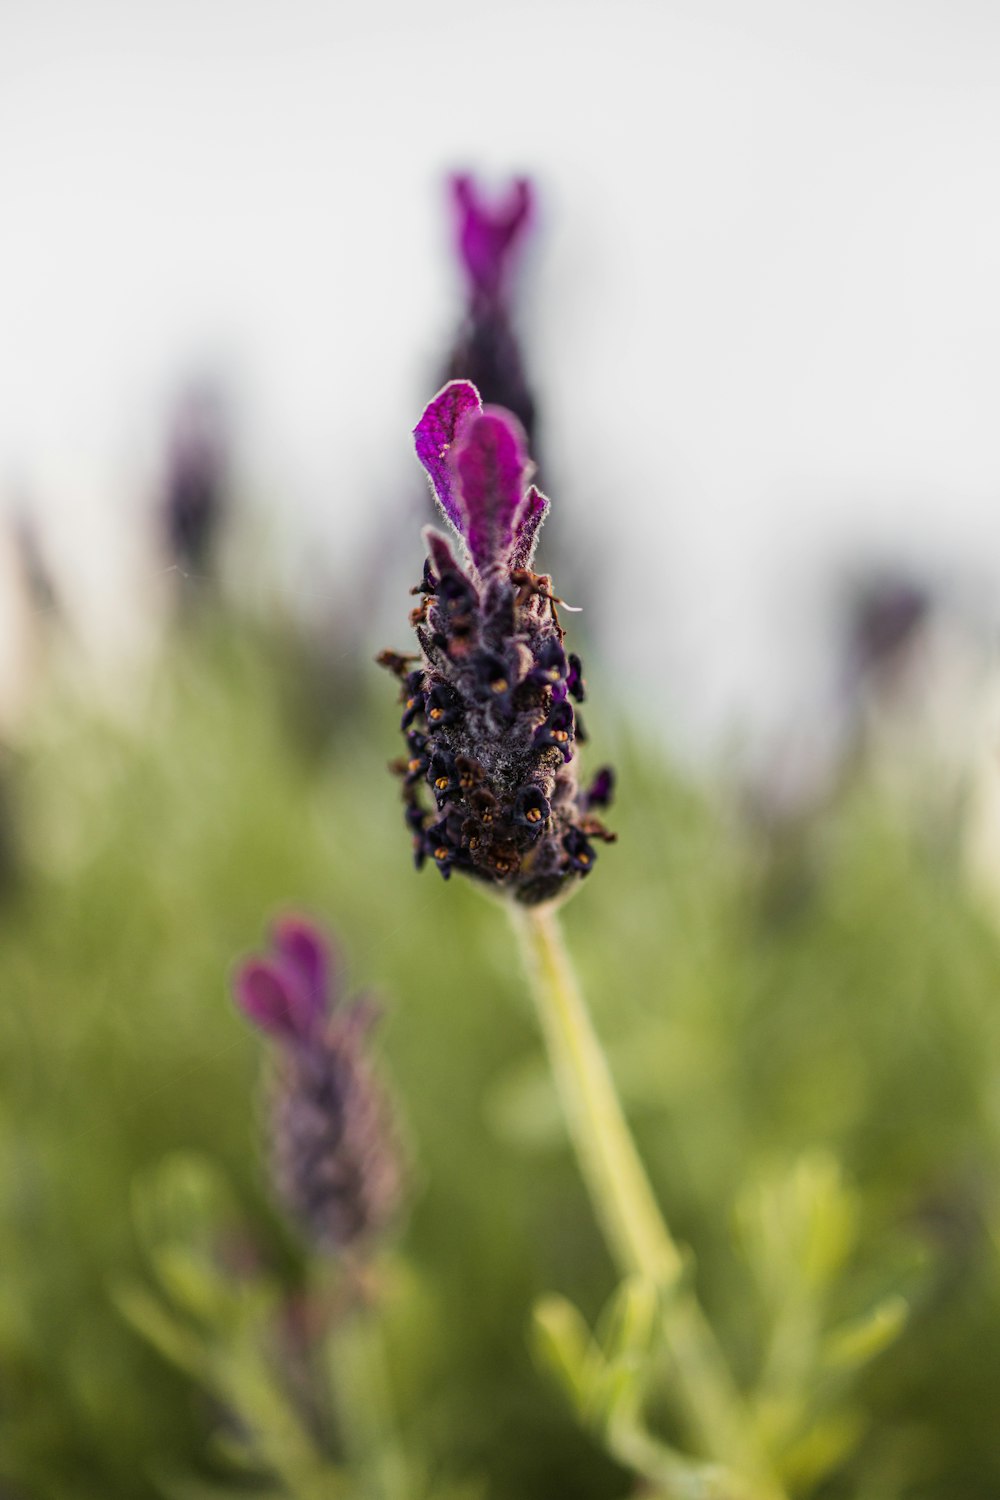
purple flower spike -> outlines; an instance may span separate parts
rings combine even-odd
[[[455,493],[455,482],[449,455],[462,421],[472,412],[481,412],[482,406],[477,389],[469,381],[452,381],[443,388],[425,410],[414,432],[417,455],[429,475],[439,503],[446,517],[458,531],[462,532],[462,517]]]
[[[474,291],[492,298],[498,294],[515,251],[530,223],[532,205],[531,184],[525,179],[515,179],[503,200],[495,204],[487,204],[478,194],[472,177],[459,174],[452,179],[452,193],[458,219],[458,249]]]
[[[332,977],[331,946],[319,930],[301,917],[284,917],[273,926],[273,954],[244,961],[233,978],[235,998],[247,1017],[281,1044],[272,1077],[270,1151],[273,1180],[279,1200],[318,1249],[358,1252],[388,1226],[398,1208],[402,1185],[401,1164],[387,1103],[366,1055],[368,1035],[379,1014],[372,1000],[362,998],[349,1007],[339,1003],[339,988]]]
[[[525,371],[516,325],[513,274],[518,254],[533,226],[534,192],[527,180],[514,181],[500,198],[486,199],[469,175],[450,179],[450,192],[456,227],[456,246],[465,284],[465,313],[445,369],[448,378],[472,381],[486,403],[499,405],[516,415],[528,436],[529,444],[535,452],[535,403]]]
[[[420,652],[416,658],[385,651],[377,659],[399,677],[407,755],[393,764],[403,783],[404,810],[417,870],[433,864],[445,880],[456,870],[531,906],[564,898],[590,871],[597,856],[591,840],[615,840],[592,810],[611,794],[608,772],[586,793],[578,781],[578,744],[585,738],[571,702],[585,698],[582,663],[566,649],[551,579],[528,568],[548,502],[534,487],[524,489],[530,466],[520,424],[508,411],[491,406],[479,412],[475,387],[461,381],[463,409],[457,420],[455,387],[447,387],[434,399],[417,429],[417,450],[441,495],[434,464],[449,471],[446,492],[471,563],[463,567],[437,531],[424,530],[430,558],[417,592],[422,600],[411,616]]]

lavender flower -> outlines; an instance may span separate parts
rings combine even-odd
[[[250,1020],[280,1045],[271,1104],[271,1150],[273,1178],[279,1199],[310,1239],[321,1249],[343,1251],[361,1248],[387,1226],[398,1207],[402,1176],[386,1103],[365,1059],[365,1040],[377,1016],[374,1005],[363,999],[346,1008],[340,1003],[341,978],[330,947],[320,932],[303,918],[287,917],[274,924],[271,953],[243,961],[233,977],[234,998]]]
[[[526,381],[520,350],[511,320],[510,297],[513,267],[533,217],[532,187],[526,179],[516,179],[503,199],[491,204],[483,199],[470,175],[455,175],[450,184],[456,222],[456,245],[466,281],[467,311],[447,371],[448,378],[464,378],[475,384],[486,400],[507,407],[518,417],[533,448],[535,435],[535,403]]]
[[[215,540],[226,505],[226,493],[228,486],[224,415],[219,397],[208,388],[199,386],[187,392],[179,405],[169,443],[162,509],[163,525],[168,552],[184,572],[203,576],[208,568]]]
[[[604,768],[587,791],[578,786],[575,745],[585,737],[574,705],[586,697],[580,658],[566,652],[550,577],[530,571],[538,533],[550,502],[527,482],[531,471],[521,426],[510,412],[482,405],[476,388],[467,381],[449,383],[428,406],[415,430],[416,451],[429,475],[441,509],[463,543],[467,561],[458,561],[446,536],[429,526],[424,533],[429,554],[417,592],[423,600],[411,616],[421,651],[413,657],[387,651],[378,659],[400,678],[407,757],[394,765],[402,779],[406,821],[412,834],[417,868],[430,858],[447,879],[455,868],[530,905],[565,896],[596,861],[593,839],[614,840],[591,810],[610,801],[613,776]]]

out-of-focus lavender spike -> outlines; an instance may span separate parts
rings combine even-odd
[[[271,1101],[271,1163],[276,1191],[285,1208],[319,1249],[358,1252],[389,1225],[399,1206],[402,1189],[402,1171],[388,1105],[365,1055],[369,1034],[378,1017],[378,1007],[367,997],[349,1006],[342,1004],[332,963],[333,946],[313,924],[299,917],[284,917],[273,926],[273,952],[244,961],[233,977],[235,999],[246,1015],[280,1045]]]
[[[456,174],[451,180],[451,191],[457,219],[457,243],[460,256],[475,294],[492,298],[499,295],[513,257],[530,224],[533,208],[532,184],[526,179],[515,179],[500,202],[487,202],[480,194],[472,177],[467,174]]]
[[[848,672],[857,679],[866,676],[890,678],[893,669],[912,647],[933,613],[934,600],[928,587],[902,575],[880,574],[863,582],[857,589],[849,610],[847,625]]]
[[[55,585],[42,544],[35,515],[22,505],[14,512],[12,527],[13,538],[19,556],[26,594],[32,609],[37,616],[55,619],[61,615],[61,607]]]
[[[414,432],[417,455],[430,477],[437,499],[446,517],[459,532],[463,531],[462,516],[455,489],[455,479],[449,455],[463,421],[472,413],[482,411],[478,390],[466,380],[448,382],[426,408]]]
[[[541,526],[548,513],[550,502],[533,484],[527,492],[515,522],[514,540],[510,559],[513,568],[531,568]]]
[[[162,511],[166,545],[172,558],[183,571],[203,576],[209,569],[211,554],[227,501],[228,477],[228,457],[224,415],[218,393],[201,384],[187,391],[178,405],[168,447]]]
[[[513,539],[513,521],[522,505],[527,464],[523,436],[507,414],[487,409],[480,417],[471,419],[463,430],[461,444],[455,450],[454,467],[459,482],[464,533],[473,562],[481,574],[497,563],[506,561]]]
[[[347,1011],[312,1048],[287,1051],[281,1059],[272,1106],[272,1166],[276,1191],[288,1211],[318,1250],[359,1253],[389,1227],[399,1208],[402,1191],[402,1172],[390,1125],[387,1103],[364,1057],[365,1028]]]
[[[527,382],[513,316],[512,297],[516,262],[534,221],[534,193],[527,179],[515,179],[502,199],[490,201],[478,188],[469,174],[453,176],[450,183],[452,206],[455,213],[455,239],[466,288],[466,312],[446,368],[449,378],[472,380],[486,401],[512,411],[524,427],[531,450],[536,451],[535,403]]]

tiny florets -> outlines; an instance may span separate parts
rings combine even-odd
[[[457,558],[447,537],[430,527],[425,532],[428,553],[411,618],[420,648],[416,657],[385,651],[378,660],[400,679],[407,756],[393,765],[402,779],[405,810],[418,869],[431,860],[446,878],[457,869],[532,905],[564,896],[592,867],[597,855],[591,840],[614,840],[591,810],[610,801],[613,773],[602,769],[586,793],[577,784],[576,745],[584,737],[574,706],[586,697],[580,657],[567,652],[550,577],[531,571],[538,531],[549,504],[528,482],[531,469],[520,424],[507,410],[482,406],[474,385],[454,380],[430,403],[415,431],[417,454],[429,474],[440,508],[464,544],[465,560]]]

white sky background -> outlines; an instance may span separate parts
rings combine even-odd
[[[835,4],[683,0],[484,5],[222,0],[0,0],[0,485],[35,497],[60,558],[105,612],[119,598],[168,396],[188,373],[210,369],[233,385],[245,466],[257,492],[283,505],[281,527],[324,544],[335,576],[346,576],[359,534],[398,515],[399,496],[415,483],[408,438],[458,313],[439,180],[450,166],[536,175],[543,197],[545,235],[531,267],[526,344],[542,406],[554,504],[579,516],[592,550],[606,546],[610,569],[601,612],[611,663],[682,736],[696,739],[748,717],[763,725],[816,694],[831,575],[850,559],[898,557],[1000,585],[1000,9],[986,0],[845,0]]]

